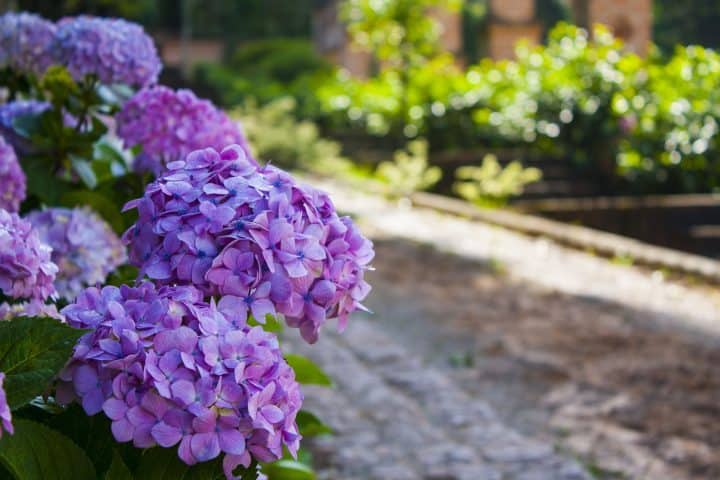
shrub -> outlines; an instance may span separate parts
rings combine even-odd
[[[293,114],[296,108],[296,101],[291,97],[281,97],[260,107],[254,99],[246,100],[244,104],[233,111],[232,116],[241,122],[255,156],[287,169],[298,169],[320,174],[342,173],[351,167],[351,163],[341,155],[341,148],[338,143],[321,137],[317,126],[310,120],[297,120]]]
[[[456,172],[457,181],[453,185],[455,192],[464,199],[482,206],[501,206],[506,204],[509,198],[522,194],[524,187],[529,184],[538,181],[543,177],[540,170],[536,168],[524,168],[520,162],[516,161],[511,162],[503,168],[494,155],[488,155],[484,157],[482,165],[478,167],[472,166],[461,167]]]
[[[396,151],[392,162],[387,161],[379,164],[376,173],[379,178],[385,182],[391,195],[396,196],[406,196],[417,191],[427,190],[436,184],[442,178],[442,172],[438,166],[428,166],[428,144],[423,138],[408,143],[406,149]]]

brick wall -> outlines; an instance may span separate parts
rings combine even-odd
[[[601,23],[609,26],[617,36],[624,40],[628,49],[640,54],[645,54],[651,41],[652,21],[652,0],[586,0],[586,19],[578,19],[579,23],[589,26],[596,23]]]
[[[533,21],[535,17],[535,0],[490,0],[490,7],[493,17],[502,22],[509,23],[529,23]]]

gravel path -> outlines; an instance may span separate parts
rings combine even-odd
[[[373,316],[358,315],[343,336],[326,329],[317,347],[309,347],[288,334],[288,347],[318,361],[337,383],[334,389],[306,388],[307,405],[335,429],[336,435],[309,442],[323,478],[336,480],[451,479],[695,479],[720,478],[720,335],[718,295],[711,289],[665,281],[660,274],[619,265],[542,240],[424,210],[412,209],[327,184],[339,208],[355,217],[376,241],[378,254],[370,280],[375,288],[367,304],[376,312]]]

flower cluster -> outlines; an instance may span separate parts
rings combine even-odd
[[[208,100],[200,99],[190,90],[181,89],[176,91],[164,86],[156,86],[141,90],[127,102],[117,116],[117,133],[128,149],[140,145],[143,151],[136,160],[135,169],[139,171],[149,171],[158,175],[163,171],[167,163],[185,158],[190,152],[202,148],[211,147],[219,150],[228,145],[239,144],[249,156],[249,148],[238,124],[230,119],[223,111],[218,109]]]
[[[177,445],[180,458],[188,464],[206,461],[225,453],[226,470],[248,461],[250,455],[261,462],[281,459],[284,445],[295,454],[301,439],[294,421],[303,399],[293,371],[282,357],[276,337],[259,327],[248,328],[242,316],[220,311],[214,304],[203,303],[201,292],[192,287],[164,287],[158,290],[148,281],[136,286],[89,288],[64,310],[69,326],[92,329],[76,345],[72,359],[61,373],[57,396],[64,403],[77,398],[89,416],[102,411],[111,419],[113,436],[120,442],[132,441],[136,447],[147,448],[156,445],[168,448]]]
[[[58,22],[54,48],[56,52],[58,63],[65,65],[75,80],[80,81],[87,76],[95,76],[101,82],[108,84],[119,83],[142,87],[156,82],[162,66],[153,41],[139,25],[120,19],[80,16],[62,19]]]
[[[0,208],[12,212],[18,212],[21,202],[25,199],[26,191],[26,179],[23,171],[20,166],[16,155],[11,145],[8,144],[2,136],[0,136],[0,186],[2,186],[2,191],[0,191]]]
[[[59,268],[55,284],[60,296],[71,301],[86,287],[104,282],[108,274],[127,260],[124,246],[108,224],[89,208],[50,208],[42,211],[31,212],[26,218],[39,233],[41,241],[52,247],[52,260]]]
[[[54,24],[36,15],[28,13],[14,13],[10,12],[0,16],[0,66],[9,66],[21,73],[41,75],[54,61],[52,45],[54,41],[56,28]]]
[[[20,218],[17,214],[0,209],[0,290],[5,296],[20,299],[28,299],[43,300],[49,297],[54,297],[56,293],[53,283],[58,268],[51,260],[51,248],[40,242],[38,233],[29,222]]]
[[[0,439],[2,436],[3,430],[11,434],[15,433],[14,432],[12,421],[12,417],[11,413],[3,386],[5,375],[3,372],[0,372],[0,419],[2,423],[2,428],[0,428]]]
[[[44,301],[33,299],[27,302],[13,303],[11,304],[7,302],[0,303],[0,321],[23,317],[50,317],[64,322],[64,317],[57,309],[56,304],[46,304]]]
[[[370,287],[364,280],[364,271],[374,255],[372,243],[360,234],[350,219],[339,217],[327,195],[310,187],[300,185],[287,173],[272,166],[258,167],[247,159],[242,148],[230,145],[219,154],[212,148],[191,152],[184,161],[169,163],[168,171],[147,187],[144,197],[128,203],[127,208],[137,208],[139,216],[136,225],[125,233],[124,240],[130,244],[130,260],[141,268],[141,272],[159,284],[192,284],[206,295],[222,295],[218,308],[243,316],[251,312],[257,321],[264,322],[266,314],[283,314],[290,326],[299,327],[303,337],[311,343],[317,340],[319,328],[330,318],[339,317],[342,329],[350,312],[361,307],[359,302],[368,294]]]

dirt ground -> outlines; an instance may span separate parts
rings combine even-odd
[[[556,448],[580,459],[597,478],[665,479],[720,479],[720,339],[658,326],[651,313],[585,297],[559,293],[510,278],[497,261],[484,263],[438,251],[430,246],[394,238],[376,239],[376,271],[369,275],[374,288],[368,304],[375,312],[374,318],[395,333],[394,339],[421,353],[426,361],[447,370],[469,393],[485,398],[508,425],[523,433],[552,441]]]

